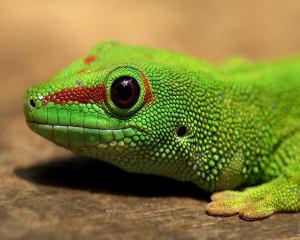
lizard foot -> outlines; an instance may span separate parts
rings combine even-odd
[[[228,191],[218,192],[212,195],[211,198],[212,202],[207,206],[206,211],[207,215],[227,217],[238,214],[240,218],[250,221],[264,219],[277,212],[300,211],[300,184],[299,177],[286,176],[282,176],[270,182],[254,187],[248,188],[241,192],[235,191]]]

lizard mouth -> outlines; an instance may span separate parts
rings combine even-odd
[[[27,120],[28,125],[29,124],[33,124],[49,126],[55,127],[53,126],[62,127],[69,127],[83,129],[99,130],[103,131],[108,130],[113,130],[111,131],[118,130],[135,129],[137,129],[136,127],[132,127],[116,128],[100,128],[84,126],[69,125],[57,124],[48,124],[35,121],[29,120]]]
[[[89,127],[64,125],[50,124],[41,123],[34,121],[27,121],[27,125],[35,132],[45,138],[53,142],[58,145],[71,149],[90,148],[96,148],[117,147],[115,146],[122,147],[126,145],[133,145],[133,138],[140,130],[132,127],[118,128],[95,128]]]
[[[76,151],[83,149],[100,148],[104,148],[113,147],[111,148],[122,147],[135,146],[139,140],[139,136],[151,135],[149,129],[145,129],[141,126],[135,126],[127,121],[111,117],[102,109],[98,107],[96,108],[97,113],[84,111],[84,109],[80,106],[71,104],[57,107],[48,106],[44,106],[38,97],[29,90],[25,96],[23,106],[27,124],[34,132],[60,146]]]

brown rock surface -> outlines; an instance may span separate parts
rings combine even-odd
[[[300,51],[300,2],[296,0],[281,1],[277,0],[231,1],[139,1],[135,0],[115,1],[15,1],[2,0],[0,4],[0,79],[1,83],[0,110],[0,239],[165,239],[300,239],[300,214],[279,214],[260,222],[244,222],[236,217],[226,218],[215,218],[205,215],[204,210],[209,197],[193,185],[180,183],[164,178],[129,174],[96,160],[76,156],[42,139],[27,128],[22,115],[22,94],[28,86],[43,81],[86,51],[93,44],[109,39],[175,50],[214,60],[234,54],[243,54],[254,59],[278,57]]]

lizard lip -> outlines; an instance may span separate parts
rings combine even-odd
[[[85,126],[66,125],[60,124],[53,124],[43,123],[35,121],[27,120],[26,122],[29,124],[33,124],[45,126],[54,127],[54,126],[59,127],[68,127],[82,129],[99,130],[122,130],[131,129],[142,130],[135,127],[130,127],[132,126],[121,128],[100,128]]]
[[[111,128],[103,129],[95,128],[80,126],[62,125],[58,125],[41,123],[34,121],[27,121],[28,126],[35,132],[47,139],[63,147],[68,148],[73,148],[77,149],[82,148],[97,147],[95,148],[112,147],[117,146],[122,147],[126,144],[131,144],[133,136],[135,136],[139,130],[129,127],[117,129],[109,129]]]

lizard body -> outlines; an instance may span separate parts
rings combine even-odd
[[[215,65],[182,54],[110,42],[95,46],[91,51],[45,83],[29,88],[24,98],[24,110],[29,127],[42,136],[61,146],[77,153],[101,159],[128,171],[166,176],[179,180],[193,182],[203,189],[212,192],[226,190],[212,195],[213,202],[208,205],[207,213],[213,215],[229,216],[239,213],[242,218],[253,220],[263,218],[280,211],[300,211],[300,57],[295,56],[287,59],[272,61],[251,62],[243,59],[235,59]],[[242,186],[251,186],[240,192],[227,190]]]

